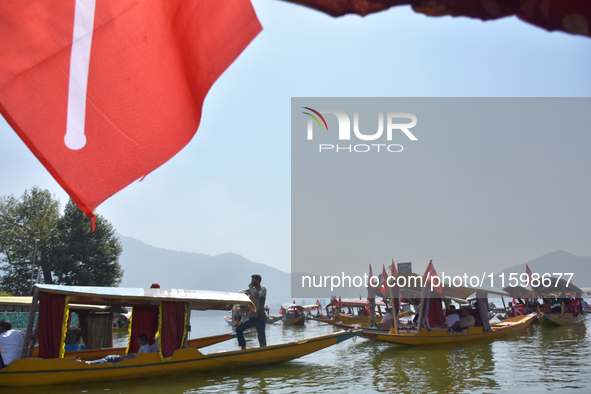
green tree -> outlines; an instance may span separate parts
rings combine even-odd
[[[25,191],[23,195],[18,199],[12,196],[0,198],[0,262],[4,264],[0,267],[4,272],[0,282],[3,289],[16,294],[28,294],[30,287],[34,261],[44,274],[46,283],[53,283],[51,275],[51,262],[49,256],[50,251],[58,243],[57,224],[60,215],[59,202],[49,191],[34,187],[29,191]]]
[[[114,227],[102,215],[97,215],[95,220],[96,228],[92,233],[92,224],[74,202],[70,199],[65,208],[63,216],[58,221],[58,231],[60,235],[60,242],[54,250],[53,257],[54,266],[53,273],[56,283],[67,285],[107,286],[116,286],[120,284],[123,273],[118,259],[122,252],[122,247],[119,240],[116,236]]]
[[[111,223],[98,214],[96,221],[96,230],[92,233],[92,224],[71,199],[66,205],[63,215],[60,216],[59,200],[52,196],[49,191],[35,187],[18,198],[12,196],[0,198],[0,268],[3,272],[0,282],[0,289],[15,294],[28,294],[31,286],[32,265],[36,239],[36,251],[34,261],[42,273],[42,282],[52,284],[108,286],[116,286],[120,283],[123,273],[118,261],[122,248]]]

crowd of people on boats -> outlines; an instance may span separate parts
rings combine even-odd
[[[537,298],[523,299],[519,298],[508,303],[508,306],[506,312],[506,317],[512,317],[534,313],[559,314],[566,313],[570,313],[574,316],[578,316],[588,305],[582,298],[570,298],[566,297],[558,298],[550,298],[546,297],[541,299],[543,301],[540,303]]]

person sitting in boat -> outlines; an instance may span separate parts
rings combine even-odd
[[[514,317],[513,314],[513,303],[509,301],[508,306],[506,313],[506,317],[509,318]]]
[[[75,362],[80,363],[85,363],[91,365],[96,365],[109,363],[110,364],[116,364],[123,360],[124,359],[130,359],[134,357],[134,354],[130,354],[128,355],[109,355],[103,358],[95,360],[89,361],[82,360],[79,358],[76,359]]]
[[[445,323],[448,329],[453,327],[455,326],[459,326],[460,322],[460,316],[457,311],[454,305],[450,305],[449,312],[449,313],[446,318]]]
[[[255,311],[251,313],[249,318],[238,326],[236,330],[237,339],[242,350],[246,349],[246,342],[243,334],[245,330],[252,327],[256,327],[260,347],[266,346],[266,338],[265,334],[266,322],[266,316],[264,311],[264,307],[267,293],[266,288],[260,285],[262,279],[260,275],[255,274],[251,276],[251,282],[248,289],[240,291],[242,293],[248,294],[255,307]]]
[[[138,353],[147,353],[152,351],[151,347],[148,342],[148,338],[146,334],[143,334],[139,335],[138,340],[139,348]]]
[[[543,298],[543,309],[545,313],[550,313],[552,309],[551,302],[548,298]]]
[[[574,299],[570,301],[568,311],[574,315],[575,316],[576,316],[581,313],[581,304],[580,299]]]
[[[474,327],[475,323],[475,319],[470,313],[468,309],[469,308],[462,308],[461,310],[462,316],[460,319],[459,323],[457,326],[451,327],[451,331],[458,332],[469,329],[470,327]]]
[[[8,320],[2,320],[0,323],[0,369],[1,369],[10,364],[14,360],[20,358],[25,337],[25,333],[21,331],[12,329],[12,323]]]
[[[380,328],[386,329],[390,329],[392,325],[392,315],[393,313],[392,308],[389,308],[385,314],[383,316],[381,322],[377,324],[377,327]]]
[[[555,298],[555,299],[552,300],[551,305],[551,312],[554,313],[558,313],[558,314],[562,313],[562,305],[560,300]]]

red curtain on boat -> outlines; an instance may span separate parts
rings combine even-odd
[[[41,293],[39,295],[39,303],[38,328],[37,332],[39,344],[39,358],[58,358],[63,357],[65,346],[65,333],[63,330],[67,327],[68,311],[68,299],[65,295]]]
[[[155,336],[158,330],[158,321],[159,311],[158,307],[134,307],[132,311],[131,324],[131,333],[127,350],[127,354],[133,353],[137,353],[139,349],[138,337],[143,334],[147,335],[149,344],[152,345],[155,341]]]
[[[442,305],[442,301],[441,298],[429,298],[430,306],[428,316],[428,321],[430,326],[441,325],[441,326],[445,325],[444,321]]]
[[[161,356],[163,360],[172,357],[174,350],[182,347],[185,334],[186,314],[186,304],[178,302],[162,302],[161,308],[160,325],[159,329],[160,333],[160,342]]]

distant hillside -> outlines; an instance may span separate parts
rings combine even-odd
[[[572,283],[579,287],[591,287],[591,256],[576,256],[564,251],[558,251],[546,254],[527,263],[532,271],[541,275],[545,273],[573,273]],[[515,273],[520,274],[525,273],[526,268],[526,264],[512,266],[503,271],[505,274],[505,285],[508,285],[507,281],[510,273]],[[495,287],[500,287],[500,282],[495,282]],[[499,278],[496,276],[495,281]]]
[[[155,282],[159,283],[163,288],[180,288],[221,291],[236,291],[247,288],[252,274],[257,273],[263,277],[262,285],[266,287],[268,292],[267,302],[270,306],[290,301],[290,274],[268,266],[251,261],[237,254],[229,253],[213,256],[203,254],[173,251],[148,245],[136,239],[118,234],[123,246],[123,252],[119,261],[124,271],[121,287],[148,287]]]

